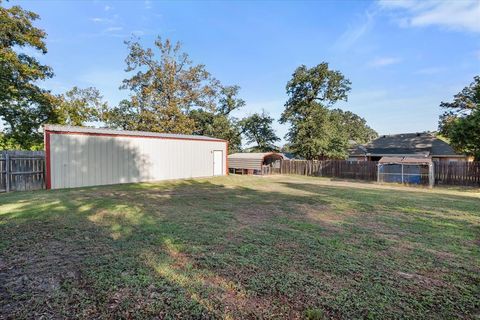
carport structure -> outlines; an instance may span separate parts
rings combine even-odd
[[[238,153],[232,154],[228,156],[228,166],[229,172],[233,173],[248,174],[262,174],[262,166],[268,166],[280,169],[280,165],[281,161],[285,158],[283,154],[279,153],[271,152],[265,153]]]
[[[413,157],[382,157],[378,163],[378,172],[377,176],[378,182],[400,183],[405,184],[419,184],[426,185],[433,187],[435,181],[434,174],[434,166],[431,158]]]

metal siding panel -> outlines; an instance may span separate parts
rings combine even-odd
[[[50,147],[50,158],[51,180],[51,187],[52,189],[59,188],[60,186],[60,182],[59,178],[60,178],[59,168],[58,164],[60,163],[59,154],[60,156],[59,148],[59,144],[61,148],[61,142],[59,138],[61,136],[54,134],[50,134],[50,140],[51,138]]]
[[[62,158],[63,154],[62,149],[63,148],[62,143],[61,135],[51,134],[51,157],[52,179],[53,180],[52,187],[55,186],[55,188],[61,188],[62,186],[61,173],[62,175],[61,168],[63,160]]]
[[[92,141],[90,137],[87,137],[85,144],[86,142],[85,150],[86,148],[88,156],[87,171],[85,174],[86,178],[86,186],[95,184],[95,175],[94,171],[95,167],[95,159],[94,146]]]
[[[111,137],[107,137],[106,139],[105,137],[106,152],[105,156],[106,166],[106,184],[112,184],[113,182],[113,169],[112,165],[113,159],[113,148],[114,150],[113,144],[113,140]]]
[[[102,184],[103,180],[104,173],[102,171],[102,164],[103,160],[101,156],[103,152],[102,150],[101,137],[93,137],[92,140],[94,144],[94,148],[96,163],[95,162],[96,183],[94,184],[98,185]]]
[[[261,170],[262,160],[254,159],[229,159],[229,168],[244,169],[254,169]]]
[[[66,152],[65,151],[65,156],[62,168],[62,177],[64,185],[64,187],[70,188],[71,186],[71,179],[70,174],[71,174],[70,170],[71,164],[70,165],[71,157],[71,149],[68,137],[62,137],[63,139],[63,144],[65,148]]]
[[[112,154],[112,160],[111,164],[112,170],[112,184],[117,184],[119,181],[118,158],[119,147],[118,143],[119,141],[112,138],[112,143],[113,147]]]
[[[78,135],[74,138],[77,140],[78,144],[74,144],[75,148],[76,158],[75,156],[76,162],[77,186],[81,187],[85,186],[84,181],[84,176],[85,166],[87,162],[87,160],[85,152],[82,152],[84,148],[85,140],[85,138],[87,137]]]
[[[75,148],[77,148],[77,151],[80,156],[78,160],[78,165],[79,183],[81,187],[86,186],[85,180],[86,172],[86,167],[88,164],[88,155],[84,150],[87,136],[76,136],[79,140],[79,145]]]
[[[93,181],[92,185],[98,185],[100,180],[100,174],[99,165],[97,140],[93,137],[90,137],[89,141],[89,145],[91,145],[92,155],[93,158],[92,167],[88,168],[91,170],[90,175],[92,181]]]
[[[88,136],[61,134],[51,134],[51,152],[52,188],[72,187],[118,183],[172,179],[213,176],[213,150],[221,150],[226,155],[226,146],[224,142],[157,139],[122,137]],[[223,158],[224,173],[226,170],[226,163]]]
[[[129,181],[128,174],[128,157],[126,151],[126,146],[128,142],[124,140],[126,139],[121,138],[121,142],[120,145],[121,145],[119,157],[121,172],[120,170],[121,174],[119,181],[120,183],[124,183]]]

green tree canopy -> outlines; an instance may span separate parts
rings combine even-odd
[[[262,113],[256,113],[250,116],[245,118],[240,121],[240,125],[242,128],[242,132],[245,136],[248,143],[256,144],[251,149],[258,152],[265,152],[277,150],[279,149],[273,144],[280,140],[276,135],[272,127],[274,119],[268,115],[264,110]]]
[[[39,16],[18,6],[7,8],[0,5],[0,117],[4,124],[4,134],[2,138],[8,140],[13,144],[25,149],[38,148],[42,140],[42,135],[39,129],[42,123],[53,116],[52,103],[54,99],[48,92],[37,85],[38,81],[52,77],[53,73],[50,67],[42,64],[34,57],[23,52],[27,47],[43,54],[47,52],[45,41],[46,33],[32,24]]]
[[[238,98],[239,86],[224,86],[207,71],[204,65],[194,65],[186,53],[182,51],[180,43],[173,44],[169,39],[164,41],[159,38],[155,42],[155,49],[143,48],[138,41],[126,41],[129,51],[126,61],[127,65],[126,72],[134,72],[130,78],[124,80],[121,88],[130,90],[132,94],[130,99],[121,101],[119,105],[103,112],[103,121],[110,127],[132,130],[140,130],[171,133],[196,134],[211,136],[229,141],[229,152],[239,151],[241,147],[241,133],[238,127],[236,119],[231,116],[231,112],[244,106],[245,102]]]
[[[224,115],[230,115],[232,111],[237,110],[245,106],[245,100],[238,98],[240,87],[236,85],[232,86],[222,86],[220,90],[219,99],[217,105],[216,111]]]
[[[308,68],[304,65],[297,68],[293,74],[291,80],[287,83],[286,90],[289,97],[285,105],[285,109],[279,122],[290,124],[290,129],[286,136],[289,142],[289,148],[295,153],[307,159],[313,159],[324,156],[338,158],[345,157],[347,152],[349,135],[342,123],[352,122],[350,114],[346,115],[337,111],[332,111],[327,108],[342,100],[346,101],[351,82],[338,71],[328,69],[328,64],[324,62],[312,68]],[[354,122],[359,122],[356,118]]]
[[[370,127],[367,124],[365,119],[350,111],[344,111],[340,109],[333,109],[331,112],[332,121],[336,124],[338,132],[343,134],[344,138],[350,141],[353,141],[357,143],[362,144],[366,143],[378,137],[378,133]]]
[[[46,55],[47,49],[45,43],[46,33],[32,24],[40,17],[36,14],[25,10],[18,6],[8,8],[0,7],[0,117],[4,123],[4,131],[0,137],[0,148],[9,149],[41,149],[43,145],[43,135],[41,131],[41,126],[46,123],[74,125],[83,125],[88,122],[99,120],[102,112],[106,107],[98,90],[94,88],[80,89],[76,87],[60,95],[54,95],[38,86],[38,82],[52,77],[53,73],[50,67],[41,64],[35,57],[27,55],[23,51],[28,47]]]
[[[103,98],[98,89],[91,87],[84,89],[73,87],[72,89],[56,97],[56,102],[54,106],[55,123],[59,124],[76,126],[80,126],[84,125],[88,122],[100,121],[102,118],[102,114],[107,108],[107,103],[103,101]]]
[[[241,131],[235,118],[231,118],[221,113],[215,113],[199,109],[197,110],[192,110],[189,116],[195,123],[195,127],[194,134],[209,136],[226,140],[229,142],[228,148],[228,152],[231,153],[237,152],[241,150]]]
[[[440,117],[439,126],[439,130],[441,134],[448,138],[453,147],[459,152],[474,156],[478,160],[480,160],[480,76],[475,76],[474,81],[455,96],[452,102],[443,102],[439,105],[446,110]]]
[[[194,65],[187,54],[181,50],[180,43],[173,44],[169,39],[164,41],[159,37],[154,44],[156,49],[145,48],[137,41],[126,41],[129,52],[126,61],[127,66],[126,71],[135,73],[129,78],[124,80],[121,88],[130,90],[132,94],[129,105],[134,111],[128,113],[137,115],[137,121],[133,129],[160,132],[192,134],[195,128],[195,123],[188,115],[192,109],[200,108],[213,111],[215,107],[216,98],[220,86],[218,81],[213,78],[203,65]]]
[[[112,128],[116,129],[129,130],[136,130],[139,126],[138,124],[140,120],[139,112],[139,108],[133,106],[130,100],[124,98],[116,107],[109,108],[102,113],[102,119],[106,126]]]
[[[189,117],[194,120],[195,125],[194,134],[210,136],[226,140],[229,142],[228,151],[230,153],[241,151],[241,130],[237,119],[231,116],[232,111],[242,108],[245,104],[244,100],[238,98],[238,95],[240,88],[239,86],[222,86],[218,92],[216,105],[213,109],[197,109],[193,110],[189,113]]]

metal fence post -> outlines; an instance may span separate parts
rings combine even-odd
[[[10,192],[10,160],[8,150],[5,154],[5,178],[6,188],[6,192]]]
[[[401,181],[403,185],[404,183],[404,166],[402,163],[401,168]]]

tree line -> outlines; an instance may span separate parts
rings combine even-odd
[[[39,16],[18,6],[7,8],[0,6],[0,17],[2,24],[0,31],[0,117],[3,122],[3,131],[0,137],[0,149],[43,149],[42,125],[47,123],[79,126],[96,123],[109,128],[170,133],[205,135],[228,140],[230,153],[242,150],[242,136],[250,146],[249,151],[277,151],[279,138],[272,127],[274,120],[266,111],[258,112],[241,119],[234,117],[234,111],[245,107],[246,102],[239,97],[240,87],[236,85],[224,85],[209,72],[205,65],[194,63],[178,42],[173,42],[169,39],[157,38],[152,47],[144,47],[137,37],[125,42],[128,49],[125,70],[128,76],[121,84],[120,89],[129,91],[129,97],[114,106],[108,105],[97,88],[73,88],[61,94],[55,94],[39,86],[37,82],[54,77],[52,68],[42,64],[34,56],[26,54],[22,49],[28,47],[42,54],[48,53],[45,43],[46,33],[33,25]],[[369,127],[364,119],[353,113],[334,108],[335,103],[347,100],[352,83],[340,72],[330,69],[328,63],[324,62],[310,68],[303,65],[296,69],[286,87],[288,98],[279,123],[290,125],[286,138],[288,142],[282,149],[308,159],[323,157],[345,158],[352,142],[365,143],[377,137],[377,133]],[[472,112],[470,107],[462,107],[462,112],[451,112],[442,118],[442,133],[446,136],[460,135],[457,129],[477,120],[469,120],[470,112],[478,119],[478,110]],[[451,139],[459,149],[463,147],[459,139]],[[446,108],[454,110],[454,106],[445,104]]]

